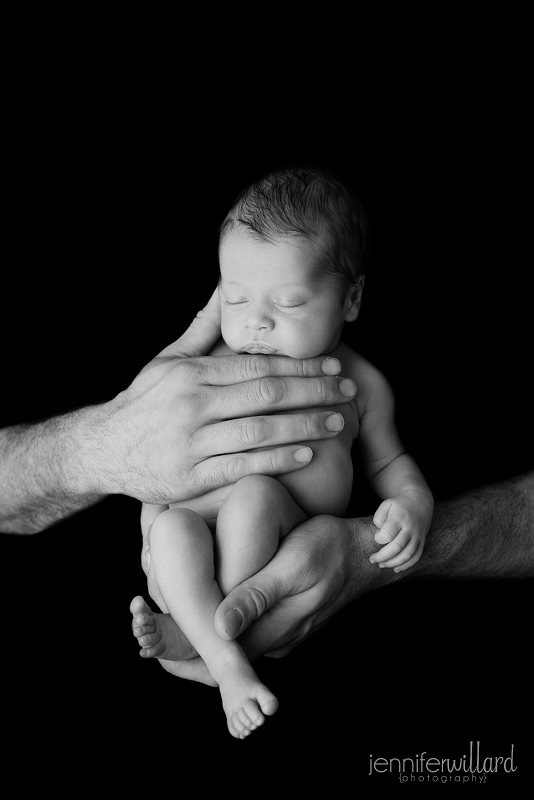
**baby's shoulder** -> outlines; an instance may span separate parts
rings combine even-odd
[[[333,354],[339,359],[342,365],[342,375],[351,378],[357,385],[357,394],[355,399],[360,418],[367,409],[371,406],[381,405],[385,402],[393,402],[393,397],[391,387],[384,374],[368,360],[341,341]]]

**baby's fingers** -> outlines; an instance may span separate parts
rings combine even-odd
[[[417,539],[412,538],[408,545],[396,556],[381,564],[381,567],[392,568],[396,572],[405,570],[419,559],[425,543]]]
[[[373,519],[374,526],[381,528],[385,522],[388,516],[392,503],[392,502],[389,498],[381,503],[376,512]]]
[[[377,563],[381,564],[398,555],[405,547],[409,539],[410,535],[407,531],[401,531],[398,535],[378,552],[373,554],[369,559],[371,563]],[[389,519],[384,528],[389,524]],[[375,537],[375,541],[377,539],[378,533]]]
[[[418,562],[422,554],[424,547],[424,543],[420,543],[416,551],[412,557],[406,562],[400,566],[394,568],[394,572],[396,573],[404,571],[408,569]]]
[[[402,525],[398,520],[391,516],[390,515],[379,530],[375,534],[375,541],[379,544],[386,544],[393,541],[401,531]]]

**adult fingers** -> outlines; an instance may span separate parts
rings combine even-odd
[[[337,435],[344,427],[344,418],[340,413],[328,411],[285,415],[261,416],[239,418],[202,427],[194,435],[196,450],[201,457],[206,457],[215,452],[222,454],[227,453],[235,453],[257,447],[272,446],[294,442],[317,440]]]
[[[328,376],[307,378],[289,377],[271,377],[273,376],[250,381],[246,384],[211,387],[210,392],[206,399],[206,407],[210,416],[217,419],[231,419],[250,415],[271,414],[276,411],[345,403],[355,397],[357,389],[355,383],[349,379]]]
[[[225,640],[231,640],[242,634],[249,626],[280,600],[289,594],[290,588],[286,585],[290,575],[282,573],[277,576],[268,565],[264,569],[233,589],[220,604],[215,614],[214,625],[218,634]]]
[[[313,451],[308,446],[298,445],[264,450],[219,456],[204,460],[195,466],[191,472],[196,486],[200,487],[202,492],[208,491],[230,483],[234,483],[246,476],[252,474],[275,475],[284,474],[301,468],[310,461],[313,456]]]
[[[198,357],[206,354],[220,337],[221,333],[220,324],[221,316],[220,311],[219,292],[217,287],[205,308],[200,311],[184,334],[177,340],[160,352],[158,356]]]
[[[261,354],[242,354],[237,356],[233,355],[201,358],[196,362],[199,373],[199,380],[210,386],[226,386],[230,384],[243,383],[273,376],[282,377],[293,377],[308,378],[339,375],[342,368],[340,361],[333,357],[318,357],[306,359],[296,359],[280,356],[272,356]]]

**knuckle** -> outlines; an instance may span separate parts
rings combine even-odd
[[[326,380],[318,377],[315,381],[315,387],[319,402],[324,403],[328,402],[331,398],[331,394],[329,388],[329,386]]]
[[[244,370],[246,375],[251,379],[262,378],[266,376],[268,369],[268,362],[265,356],[255,354],[244,356]]]
[[[258,384],[258,392],[262,401],[268,405],[276,405],[281,401],[284,395],[284,387],[283,383],[280,379],[276,379],[269,377],[262,377]]]
[[[185,358],[174,361],[174,368],[178,379],[188,381],[194,381],[202,371],[202,367],[196,359],[192,358]]]
[[[270,436],[272,425],[268,419],[263,417],[247,418],[236,420],[233,429],[233,433],[234,437],[240,444],[249,446],[258,444],[264,441]]]
[[[318,422],[317,418],[309,415],[304,415],[302,422],[302,426],[305,439],[311,439],[315,438],[318,432]]]
[[[226,462],[219,462],[219,469],[221,482],[229,482],[234,483],[246,473],[246,460],[244,456],[238,455],[234,455]]]
[[[267,450],[261,453],[261,466],[258,472],[269,473],[273,473],[278,472],[280,468],[279,457],[277,451],[271,450]]]
[[[264,592],[257,586],[249,585],[247,595],[249,605],[255,618],[259,618],[265,612],[268,607],[268,600]]]
[[[313,377],[315,374],[314,366],[313,363],[307,360],[295,359],[292,365],[293,370],[296,377]]]

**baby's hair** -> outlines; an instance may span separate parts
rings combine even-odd
[[[225,236],[239,224],[245,225],[250,233],[264,241],[271,241],[284,236],[301,236],[318,245],[318,261],[316,267],[319,272],[334,279],[344,296],[363,280],[366,264],[367,226],[365,213],[359,198],[353,189],[329,170],[312,166],[286,166],[277,169],[261,178],[244,190],[236,199],[219,230],[219,248]]]

